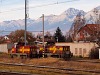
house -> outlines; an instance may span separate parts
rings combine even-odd
[[[6,34],[4,37],[5,40],[9,40],[8,36]]]
[[[4,35],[6,36],[0,36],[0,44],[5,43],[11,43],[11,41],[8,36],[9,35]]]
[[[72,54],[73,53],[74,56],[80,56],[85,57],[89,57],[89,54],[92,48],[97,47],[99,46],[95,43],[55,43],[56,46],[70,46],[70,50]]]
[[[96,41],[98,36],[99,38],[100,36],[100,24],[86,24],[86,25],[82,27],[78,30],[77,37],[77,41]]]

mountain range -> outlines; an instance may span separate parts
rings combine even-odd
[[[68,9],[59,15],[53,15],[53,14],[46,16],[44,16],[44,27],[45,31],[49,31],[50,33],[54,33],[58,26],[64,34],[69,31],[70,28],[75,18],[78,13],[81,13],[82,16],[83,14],[86,20],[86,23],[93,23],[95,22],[97,18],[94,12],[93,11],[95,10],[91,10],[88,12],[84,12],[83,10],[79,10],[74,8],[70,8]],[[4,21],[0,23],[0,30],[3,31],[14,31],[20,29],[24,29],[25,27],[25,21],[24,19],[20,19],[18,20]],[[36,20],[29,18],[27,20],[27,30],[30,31],[42,31],[43,27],[42,29],[43,25],[42,27],[43,20],[42,22],[42,16],[40,17]],[[99,12],[98,12],[100,16],[100,7],[99,5],[98,7],[95,8],[99,11]]]

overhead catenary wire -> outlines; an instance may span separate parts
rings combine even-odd
[[[49,6],[56,5],[65,3],[78,1],[80,0],[69,0],[71,1],[66,1],[58,2],[47,4],[40,5],[28,7],[31,8],[29,9],[42,7]],[[0,12],[1,13],[5,13],[13,11],[24,10],[25,8],[26,7],[22,7],[20,8],[16,8],[5,11]]]
[[[57,2],[49,4],[40,5],[31,7],[29,8],[35,8],[47,6],[60,4],[65,3],[77,1],[80,1],[78,0],[71,0],[69,1]]]

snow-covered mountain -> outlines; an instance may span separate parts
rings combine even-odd
[[[94,17],[93,11],[94,10],[92,10],[88,12],[87,13],[82,10],[80,10],[73,8],[69,8],[69,9],[65,11],[59,15],[51,15],[53,14],[44,17],[44,26],[45,24],[44,28],[45,26],[45,31],[50,31],[52,33],[53,32],[54,33],[57,27],[61,27],[59,28],[63,31],[62,32],[66,33],[70,28],[72,24],[74,19],[79,12],[81,12],[81,15],[85,15],[85,17],[87,21],[88,24],[91,19],[91,13]],[[24,25],[25,20],[24,19],[20,19],[18,20],[4,21],[0,23],[0,30],[3,31],[14,31],[20,29],[24,29],[25,27],[24,28],[25,24]],[[42,31],[42,17],[38,18],[37,20],[35,20],[28,18],[27,24],[28,22],[27,26],[27,30],[30,31]],[[96,8],[98,9],[99,10],[100,10],[100,6]]]
[[[98,23],[95,21],[100,20],[100,6],[97,7],[92,10],[86,13],[88,14],[85,15],[86,23],[90,24],[89,23],[91,24],[92,22],[93,24]]]

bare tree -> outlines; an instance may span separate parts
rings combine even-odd
[[[25,30],[17,30],[12,32],[9,34],[10,41],[11,40],[13,43],[18,42],[24,42],[24,36]],[[33,33],[27,31],[26,34],[27,38],[26,36],[26,39],[28,43],[33,42],[35,41],[35,37],[31,34]]]

